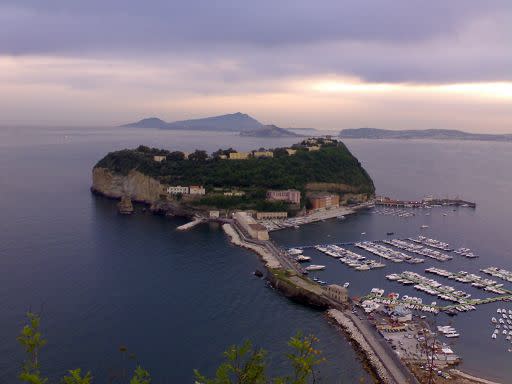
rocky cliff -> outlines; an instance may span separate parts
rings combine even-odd
[[[92,185],[91,190],[96,193],[112,198],[119,199],[124,196],[130,197],[133,201],[154,204],[159,200],[161,194],[165,193],[165,188],[159,181],[134,170],[129,171],[127,175],[112,172],[106,168],[96,167],[92,173]]]

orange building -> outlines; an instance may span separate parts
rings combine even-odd
[[[339,195],[335,194],[317,194],[310,197],[309,198],[311,205],[312,209],[314,210],[318,209],[322,209],[334,207],[339,207],[340,200]]]

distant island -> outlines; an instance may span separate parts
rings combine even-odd
[[[157,117],[145,118],[139,121],[122,125],[120,127],[131,128],[152,128],[174,130],[191,130],[214,131],[240,132],[241,135],[255,137],[296,137],[319,134],[317,130],[311,129],[287,129],[278,127],[274,125],[265,125],[247,114],[238,112],[236,113],[196,119],[167,122]]]
[[[203,118],[177,121],[173,122],[166,122],[156,117],[146,118],[134,123],[122,125],[122,127],[150,128],[154,128],[176,130],[189,130],[224,131],[238,132],[255,130],[263,127],[264,125],[255,119],[248,115],[243,113],[238,112],[236,113]]]
[[[472,133],[456,130],[433,129],[421,130],[390,130],[371,128],[358,128],[356,129],[345,129],[340,132],[339,136],[342,138],[365,139],[422,139],[445,140],[466,140],[489,141],[512,142],[512,134],[482,134]]]
[[[92,191],[96,193],[118,199],[125,198],[150,204],[153,210],[179,215],[190,216],[207,212],[213,209],[223,210],[225,216],[226,210],[239,209],[278,213],[287,216],[309,209],[365,201],[374,195],[375,188],[371,178],[342,142],[325,138],[310,138],[290,147],[269,149],[260,148],[249,152],[242,152],[231,149],[221,149],[211,154],[199,150],[189,153],[152,148],[143,146],[109,153],[94,166]]]
[[[248,131],[244,131],[240,132],[240,136],[263,137],[299,137],[303,135],[292,132],[286,129],[280,128],[274,125],[267,125],[254,130]]]

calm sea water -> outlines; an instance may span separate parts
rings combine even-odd
[[[317,335],[328,360],[322,370],[323,382],[355,382],[361,377],[368,378],[351,347],[321,313],[295,304],[277,294],[250,273],[261,265],[255,255],[230,245],[218,227],[205,225],[187,233],[176,233],[175,228],[183,222],[140,213],[132,217],[122,217],[116,214],[115,203],[89,194],[91,168],[106,152],[141,144],[183,150],[201,148],[209,151],[230,146],[240,149],[288,145],[297,140],[243,138],[233,134],[188,133],[153,130],[102,129],[9,128],[0,130],[0,305],[0,382],[13,382],[23,356],[14,339],[23,322],[23,315],[29,308],[42,312],[45,332],[50,340],[41,359],[48,375],[56,377],[72,366],[93,370],[100,383],[123,366],[117,348],[125,344],[153,374],[157,382],[191,382],[194,367],[211,374],[226,346],[249,338],[269,351],[273,372],[282,372],[285,364],[281,356],[286,350],[286,340],[298,330]],[[512,146],[502,143],[402,141],[351,141],[345,142],[374,178],[378,193],[404,198],[419,198],[432,193],[441,196],[460,196],[478,203],[477,209],[433,209],[431,216],[417,215],[409,219],[365,213],[353,216],[344,221],[328,221],[294,230],[278,232],[272,235],[282,246],[358,240],[365,231],[367,239],[383,239],[389,230],[399,235],[417,235],[421,224],[429,224],[428,235],[457,245],[473,248],[481,257],[475,261],[459,257],[441,266],[449,270],[477,271],[482,266],[495,265],[512,269],[511,209],[508,200],[512,187]],[[487,305],[452,319],[438,315],[437,321],[442,324],[452,321],[462,334],[453,347],[464,357],[464,370],[508,382],[512,377],[506,343],[491,340],[490,318],[499,305]],[[420,272],[433,262],[418,266],[388,265],[384,270],[356,273],[316,252],[310,252],[314,259],[329,266],[321,276],[330,282],[351,282],[351,295],[365,294],[373,286],[415,295],[417,291],[386,281],[383,276],[393,271],[408,269]],[[464,288],[477,297],[481,292]]]
[[[210,150],[231,146],[246,149],[269,145],[268,141],[243,138],[233,134],[177,133],[154,130],[14,128],[0,130],[0,331],[0,383],[14,382],[24,356],[15,339],[23,323],[25,311],[31,309],[42,313],[44,331],[49,341],[41,358],[45,373],[53,377],[63,376],[66,369],[77,367],[93,370],[98,383],[107,382],[108,376],[121,372],[124,365],[117,348],[126,345],[152,374],[156,383],[193,383],[193,368],[212,375],[226,347],[249,338],[258,346],[269,350],[272,372],[283,373],[287,364],[281,356],[288,351],[286,341],[298,331],[317,334],[321,341],[320,347],[329,361],[321,369],[322,382],[356,382],[361,377],[369,379],[348,342],[326,321],[323,313],[292,303],[269,288],[251,273],[261,265],[256,255],[229,244],[220,227],[205,225],[187,233],[179,233],[174,229],[184,222],[141,213],[131,217],[118,216],[114,202],[90,195],[91,170],[96,161],[110,151],[141,144],[186,150],[198,147]]]

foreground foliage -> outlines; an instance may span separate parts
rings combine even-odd
[[[319,340],[313,336],[304,336],[299,333],[289,340],[288,344],[292,351],[286,356],[290,364],[290,375],[271,377],[267,376],[267,352],[262,349],[255,349],[250,341],[246,341],[240,346],[230,346],[224,353],[225,360],[217,369],[214,377],[208,378],[195,369],[196,384],[307,384],[316,382],[315,368],[324,361],[319,350],[315,346]],[[17,338],[27,355],[19,377],[20,382],[28,384],[49,384],[50,380],[41,373],[39,356],[42,349],[47,343],[40,330],[40,317],[36,314],[29,312],[27,316],[28,324],[24,326]],[[93,377],[90,371],[83,374],[81,368],[70,370],[60,381],[63,384],[93,384]],[[151,384],[151,375],[138,364],[129,380],[129,384]],[[127,347],[122,346],[119,350],[124,354],[128,353]],[[118,378],[125,382],[127,378],[124,373]]]
[[[252,343],[249,341],[244,342],[241,346],[232,346],[224,353],[225,361],[219,366],[214,377],[209,379],[196,370],[196,383],[201,384],[264,384],[268,383],[281,384],[304,384],[316,382],[315,371],[316,366],[324,361],[319,350],[315,348],[315,344],[319,341],[313,336],[303,336],[300,333],[290,339],[288,343],[292,350],[287,356],[291,366],[292,374],[285,376],[271,378],[267,376],[266,370],[267,366],[266,360],[267,352],[262,349],[254,349]]]
[[[30,312],[27,313],[28,323],[22,329],[17,339],[20,344],[24,349],[27,355],[19,377],[20,382],[28,384],[50,384],[49,379],[45,377],[40,370],[40,364],[39,357],[41,349],[46,345],[47,340],[43,338],[40,328],[40,317],[36,314]],[[66,384],[92,384],[94,378],[89,370],[84,376],[79,368],[73,370],[69,370],[66,376],[62,378],[61,383]],[[151,379],[150,374],[140,366],[137,366],[132,377],[129,381],[129,384],[151,384]]]

